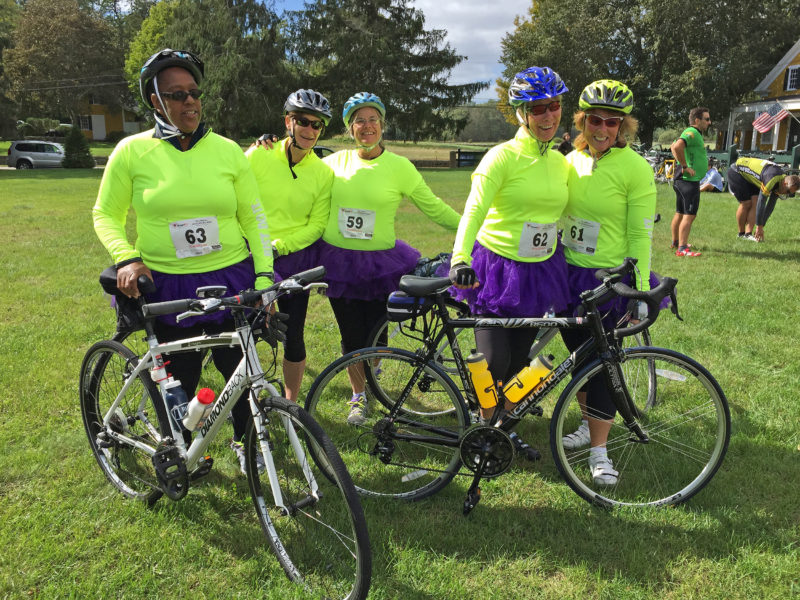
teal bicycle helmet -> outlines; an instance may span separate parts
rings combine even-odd
[[[352,115],[358,109],[366,107],[374,107],[380,114],[382,119],[385,119],[386,109],[381,99],[377,95],[367,92],[360,92],[350,97],[345,103],[342,115],[345,127],[349,129]]]

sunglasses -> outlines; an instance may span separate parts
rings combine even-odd
[[[589,114],[591,115],[587,115],[587,122],[591,125],[595,127],[600,127],[602,124],[609,128],[618,128],[621,124],[623,120],[623,117],[608,117],[604,118],[597,115],[593,115]]]
[[[196,100],[200,99],[203,95],[202,91],[198,89],[193,89],[188,92],[184,91],[168,92],[162,92],[160,93],[162,97],[180,102],[184,102],[190,96]]]
[[[543,114],[548,111],[551,112],[555,112],[561,109],[561,105],[560,101],[553,101],[547,104],[532,105],[530,104],[527,105],[527,110],[530,114],[539,116]]]
[[[291,117],[293,121],[302,127],[310,127],[315,130],[320,130],[324,127],[324,123],[320,120],[311,120],[303,117],[292,115]]]

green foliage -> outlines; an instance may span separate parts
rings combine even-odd
[[[651,144],[655,128],[664,125],[679,126],[687,123],[688,110],[697,105],[708,106],[713,116],[722,116],[758,83],[797,39],[795,20],[786,17],[797,14],[795,1],[777,0],[755,3],[742,0],[713,0],[698,10],[697,3],[686,0],[639,0],[635,2],[584,0],[565,3],[554,0],[533,1],[527,18],[516,20],[516,30],[504,37],[502,59],[506,80],[516,72],[531,65],[552,66],[562,75],[571,91],[564,98],[566,119],[577,106],[577,100],[583,86],[596,79],[610,77],[624,81],[634,92],[635,103],[634,114],[640,121],[640,138]],[[500,94],[506,82],[498,80]]]
[[[469,106],[455,110],[455,116],[467,116],[467,124],[455,138],[456,141],[471,142],[496,142],[512,138],[517,130],[516,121],[512,124],[508,123],[499,109],[497,101],[484,104]]]
[[[55,130],[59,125],[59,120],[50,118],[29,117],[26,121],[17,124],[17,128],[21,135],[34,136],[44,136],[47,132]]]
[[[131,94],[135,97],[142,112],[147,112],[151,109],[145,105],[141,97],[139,87],[139,73],[143,65],[152,54],[168,46],[164,39],[168,25],[173,19],[176,4],[175,0],[163,0],[151,8],[147,17],[143,19],[139,30],[130,43],[126,56],[124,67],[125,77],[128,83]]]
[[[90,152],[89,143],[81,131],[78,127],[72,127],[67,135],[64,146],[65,157],[62,162],[63,168],[94,168],[95,162]]]
[[[449,86],[447,79],[452,69],[463,60],[445,41],[446,30],[425,30],[424,14],[408,0],[315,0],[291,18],[292,65],[303,85],[323,91],[335,107],[341,107],[349,96],[360,91],[369,91],[378,94],[387,106],[387,137],[391,139],[413,140],[429,138],[440,139],[448,132],[454,135],[466,125],[466,117],[454,115],[452,109],[471,100],[487,84],[483,82]],[[331,130],[342,127],[341,112],[332,119]]]

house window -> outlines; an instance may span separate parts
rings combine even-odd
[[[92,131],[92,121],[90,115],[79,115],[79,123],[80,129],[85,130]]]
[[[786,90],[795,90],[800,89],[800,65],[789,67],[787,75],[787,85]]]

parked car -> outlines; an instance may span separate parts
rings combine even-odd
[[[335,150],[325,146],[318,145],[313,148],[314,153],[319,157],[322,158],[335,152]]]
[[[61,167],[65,156],[63,147],[59,143],[33,140],[21,140],[12,142],[8,150],[7,165],[18,169],[47,168]]]

